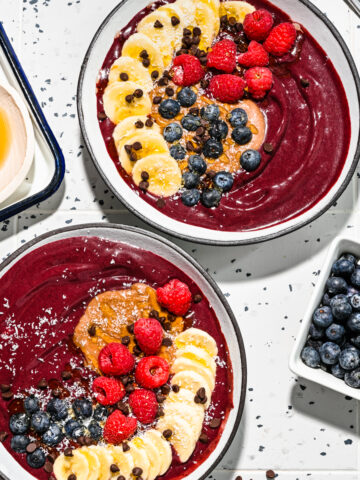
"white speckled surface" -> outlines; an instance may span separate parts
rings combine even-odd
[[[226,295],[239,321],[246,345],[248,360],[248,393],[243,421],[235,441],[213,477],[218,480],[234,479],[238,474],[245,480],[265,480],[265,471],[272,468],[283,480],[359,480],[359,403],[331,391],[293,377],[288,368],[288,358],[304,312],[330,241],[341,232],[359,238],[360,224],[359,173],[334,208],[314,223],[293,234],[266,244],[248,247],[217,248],[201,246],[175,240],[209,270]],[[56,195],[36,208],[25,212],[0,226],[0,258],[4,257],[24,242],[43,232],[70,224],[99,221],[107,221],[144,226],[138,219],[129,214],[109,192],[97,173],[84,149],[77,120],[75,94],[80,65],[90,40],[101,21],[116,4],[116,0],[0,0],[1,18],[63,150],[67,164],[65,181]],[[342,0],[314,0],[315,4],[328,15],[343,35],[359,66],[360,62],[360,19],[350,12]]]

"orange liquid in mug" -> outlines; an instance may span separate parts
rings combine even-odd
[[[11,132],[9,123],[7,115],[4,110],[0,109],[0,169],[7,157],[11,142]]]

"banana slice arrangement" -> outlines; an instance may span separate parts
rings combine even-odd
[[[59,455],[54,464],[54,474],[57,480],[68,480],[69,476],[75,474],[77,480],[109,480],[121,475],[127,480],[133,479],[133,468],[141,468],[142,472],[141,476],[143,480],[154,480],[159,476],[164,475],[171,466],[173,456],[171,446],[172,445],[182,463],[186,462],[192,454],[201,433],[206,409],[210,405],[211,395],[215,384],[216,366],[214,358],[218,352],[215,340],[204,331],[194,328],[190,328],[177,336],[174,343],[177,348],[174,366],[178,360],[185,360],[186,368],[177,371],[171,381],[172,386],[176,385],[181,388],[171,391],[163,404],[164,414],[157,423],[156,427],[148,430],[140,436],[134,437],[128,444],[130,449],[124,452],[122,447],[113,445],[81,447],[72,451],[72,456]],[[164,430],[171,430],[171,437],[167,441],[163,435]],[[119,471],[112,473],[112,465],[118,466]],[[173,367],[173,373],[179,368]]]

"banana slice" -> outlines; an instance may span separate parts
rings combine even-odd
[[[188,345],[183,348],[177,350],[175,354],[176,358],[184,358],[192,360],[199,363],[207,369],[209,369],[215,378],[216,372],[216,365],[215,361],[206,351],[201,348],[192,345]]]
[[[195,371],[191,370],[182,370],[177,372],[174,376],[171,381],[172,385],[176,385],[180,386],[180,389],[185,389],[189,390],[193,393],[194,397],[200,388],[205,388],[206,396],[208,400],[205,406],[206,409],[210,405],[212,390],[209,385],[206,379],[199,373]]]
[[[186,28],[194,23],[194,16],[195,8],[182,8],[178,5],[178,1],[174,3],[170,4],[169,3],[159,7],[157,11],[165,13],[170,19],[174,17],[178,19],[180,23],[175,27],[175,37],[173,46],[176,51],[180,47],[182,42],[183,29]],[[189,1],[190,7],[192,5]]]
[[[171,404],[181,404],[192,407],[195,410],[194,415],[201,415],[204,410],[204,406],[202,404],[198,404],[194,402],[194,397],[195,397],[194,393],[186,388],[180,388],[179,392],[171,391],[167,398],[165,402],[167,406],[171,406]]]
[[[153,442],[148,437],[142,436],[134,439],[134,441],[138,447],[145,450],[150,463],[149,471],[148,473],[147,480],[155,480],[156,477],[159,476],[162,465],[160,454],[159,450],[155,446]]]
[[[176,161],[167,154],[154,154],[143,158],[135,163],[132,173],[134,182],[137,186],[142,181],[141,172],[147,172],[149,176],[148,182],[149,184],[148,191],[154,195],[163,197],[167,197],[175,194],[181,187],[181,171]]]
[[[126,150],[126,144],[132,145],[138,142],[141,144],[141,149],[135,151],[137,159],[138,160],[151,155],[160,154],[164,154],[169,155],[169,150],[166,142],[161,134],[156,132],[142,131],[128,137],[126,142],[121,142],[122,145],[119,153],[119,157],[121,164],[126,171],[126,172],[130,174],[134,168],[135,162],[131,160]],[[140,172],[139,183],[142,181],[141,174],[143,170]]]
[[[214,338],[204,331],[196,328],[189,328],[181,333],[176,337],[175,342],[176,347],[180,349],[185,347],[187,345],[193,345],[204,349],[207,353],[213,357],[217,357],[218,351],[217,346]]]
[[[148,36],[161,51],[163,56],[163,60],[165,68],[171,63],[173,56],[175,46],[181,37],[182,31],[176,26],[174,27],[171,22],[171,17],[164,11],[155,10],[155,11],[144,17],[140,22],[137,27],[138,32]]]
[[[132,471],[134,467],[134,463],[132,455],[128,452],[123,451],[122,447],[112,446],[113,447],[108,447],[112,456],[114,464],[118,466],[120,470],[120,475],[124,476],[126,480],[130,480],[131,478]],[[117,472],[117,477],[119,474]]]
[[[159,456],[161,461],[161,465],[159,473],[160,476],[165,474],[170,467],[172,460],[172,453],[170,445],[162,436],[160,432],[153,429],[151,429],[146,432],[142,438],[147,441],[151,441],[159,453]]]
[[[98,477],[100,469],[101,468],[100,461],[97,455],[87,447],[83,447],[78,450],[79,452],[80,453],[86,457],[88,463],[89,471],[88,480],[98,480]]]
[[[148,131],[160,132],[160,126],[154,122],[153,122],[151,127],[147,127],[145,124],[149,117],[145,116],[132,116],[127,118],[123,120],[118,124],[114,130],[113,134],[113,138],[119,153],[122,146],[125,142],[126,144],[126,139],[137,133]],[[144,124],[144,127],[140,129],[134,124],[139,121]]]
[[[189,423],[195,438],[199,437],[201,432],[205,414],[203,409],[197,410],[199,409],[192,408],[192,406],[180,403],[171,403],[164,402],[164,410],[165,416],[175,416],[181,418]],[[193,405],[196,405],[193,401]]]
[[[141,441],[140,443],[138,437],[132,440],[129,444],[130,448],[129,452],[133,458],[134,466],[142,469],[143,473],[141,474],[142,478],[147,479],[149,474],[150,466],[150,462],[145,449],[141,445]]]
[[[252,13],[256,10],[254,6],[245,1],[234,0],[236,1],[225,1],[220,3],[220,17],[227,15],[228,17],[232,17],[236,18],[237,22],[243,23],[244,19],[247,14]]]
[[[114,62],[110,69],[109,76],[109,84],[116,82],[121,81],[120,75],[124,73],[128,75],[127,81],[133,82],[140,86],[144,91],[148,92],[152,90],[153,86],[153,82],[150,75],[149,70],[142,65],[138,60],[130,57],[121,56]]]
[[[140,89],[142,90],[138,84],[128,81],[130,82],[115,82],[107,86],[104,93],[103,98],[104,109],[106,114],[114,124],[117,124],[124,119],[130,116],[139,115],[148,115],[151,111],[151,101],[148,94],[144,92],[142,98],[137,98],[133,97],[133,99],[129,104],[126,100],[126,97],[133,94],[135,90]]]
[[[184,26],[186,27],[190,27],[195,25],[195,2],[192,2],[192,0],[178,0],[173,4],[170,5],[174,5],[181,10],[183,19],[184,19]]]
[[[57,480],[67,480],[70,475],[75,474],[77,480],[88,480],[90,472],[89,469],[89,464],[87,458],[79,450],[75,449],[72,453],[73,453],[72,457],[66,457],[63,453],[56,459],[54,463],[53,470],[55,476]]]
[[[122,56],[127,56],[142,61],[142,57],[139,56],[144,50],[148,55],[150,62],[148,69],[150,74],[156,70],[161,75],[164,70],[163,56],[160,49],[158,47],[148,36],[142,33],[135,33],[129,37],[124,44],[122,50]]]
[[[98,480],[109,480],[110,474],[110,468],[113,459],[109,449],[105,447],[99,446],[91,446],[87,448],[97,456],[100,464],[100,467],[98,471]]]
[[[179,457],[181,463],[185,463],[191,456],[195,448],[198,438],[194,436],[192,428],[188,422],[179,416],[173,415],[167,415],[160,418],[156,428],[161,432],[169,429],[172,431],[172,435],[169,440]]]
[[[217,35],[219,31],[220,25],[220,21],[219,14],[215,15],[213,10],[206,3],[200,2],[196,2],[195,15],[195,20],[196,24],[201,30],[201,32],[199,48],[206,51],[210,48],[212,44],[214,39]]]
[[[216,16],[219,17],[220,1],[218,0],[197,0],[198,3],[203,3],[210,7],[213,11]]]
[[[171,367],[171,372],[176,373],[186,370],[193,371],[199,374],[204,378],[210,389],[210,391],[213,391],[215,384],[215,379],[214,375],[209,368],[206,367],[202,364],[192,359],[181,357],[176,359]]]

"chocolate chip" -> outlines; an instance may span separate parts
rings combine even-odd
[[[168,395],[170,391],[170,387],[169,385],[165,385],[161,387],[161,391],[164,395]]]
[[[142,98],[144,93],[142,89],[136,89],[133,94],[135,98]]]
[[[189,109],[189,113],[193,115],[199,115],[199,108],[197,107],[193,107]]]
[[[202,139],[201,137],[196,135],[196,136],[193,137],[193,141],[197,143],[198,144],[202,143]]]
[[[162,324],[166,321],[166,317],[164,316],[162,316],[158,318],[159,322]]]
[[[139,188],[143,191],[146,192],[149,187],[149,183],[146,181],[141,181],[139,184]],[[134,353],[136,354],[135,350],[136,346],[134,349]],[[140,352],[142,351],[138,352],[138,354],[142,353]]]
[[[164,70],[163,75],[163,77],[168,78],[170,80],[172,77],[171,73],[167,70]]]
[[[106,116],[105,112],[99,112],[97,118],[98,116],[98,120],[101,121],[105,120],[107,118],[107,114]]]
[[[150,65],[150,60],[148,58],[144,58],[146,59],[143,59],[142,63],[145,68],[148,68]]]
[[[8,384],[1,384],[0,387],[0,391],[3,393],[8,392],[11,388],[12,387]]]
[[[122,402],[118,402],[116,405],[119,410],[125,415],[127,416],[130,413],[129,408],[126,404]]]
[[[141,176],[142,180],[146,180],[145,181],[149,179],[149,175],[148,172],[144,171],[142,173],[141,171]]]
[[[124,148],[127,154],[130,155],[132,150],[132,146],[130,145],[126,145],[128,144],[124,145]]]
[[[173,384],[172,389],[175,393],[178,393],[180,389],[180,386],[176,385],[174,385]]]
[[[205,388],[203,387],[201,387],[197,392],[197,394],[201,400],[202,399],[205,398],[206,394]]]
[[[165,203],[166,204],[164,199],[162,198],[158,198],[156,202],[156,204],[158,208],[162,208],[165,207]]]
[[[201,400],[200,403],[202,404],[206,404],[208,399],[207,399],[206,395],[204,398],[200,399]]]
[[[162,97],[160,96],[154,96],[153,99],[153,104],[156,105],[161,103],[162,99]]]
[[[61,395],[61,390],[59,388],[55,388],[57,389],[52,390],[52,396],[55,398],[59,398]]]
[[[221,419],[219,418],[213,418],[210,423],[210,425],[209,423],[210,428],[215,429],[219,427],[221,423]]]
[[[133,95],[126,95],[125,99],[127,103],[132,103],[133,99],[134,99]]]
[[[166,331],[170,331],[171,329],[171,323],[169,322],[165,322],[163,325],[164,330]]]
[[[208,88],[209,85],[209,81],[204,79],[202,79],[200,83],[201,86],[204,90]]]
[[[135,390],[135,387],[132,385],[130,384],[126,386],[125,389],[126,393],[130,394],[131,393]]]
[[[301,78],[300,82],[302,87],[306,88],[310,86],[310,81],[308,79],[302,78]]]
[[[163,24],[158,20],[156,20],[154,24],[154,28],[159,28],[157,29],[163,28]]]
[[[132,469],[132,472],[134,476],[139,477],[141,474],[142,476],[143,471],[144,470],[138,467],[136,467]]]
[[[150,128],[152,127],[154,123],[152,119],[150,118],[148,118],[145,123],[146,127]]]
[[[70,371],[66,370],[61,373],[61,375],[63,380],[68,380],[72,378],[72,373]]]
[[[274,148],[272,144],[270,143],[264,143],[263,148],[265,152],[269,154],[273,152]]]
[[[229,25],[233,27],[234,26],[236,25],[237,21],[235,17],[230,17],[228,20]]]
[[[172,322],[176,321],[176,316],[172,314],[168,314],[168,317],[167,317],[170,322]]]
[[[209,439],[207,435],[205,435],[207,434],[203,432],[200,436],[199,438],[200,442],[204,443],[208,443]]]
[[[162,77],[158,82],[159,86],[164,86],[168,85],[169,81],[169,79],[165,77]]]
[[[202,301],[202,296],[199,294],[195,294],[197,295],[194,295],[193,299],[194,303],[198,303]]]
[[[162,403],[164,402],[166,397],[163,395],[159,393],[156,396],[157,401],[158,403]]]
[[[167,439],[171,438],[172,434],[173,433],[171,429],[166,429],[163,433],[164,438]]]
[[[88,330],[88,333],[90,336],[91,337],[95,336],[96,332],[96,328],[95,325],[91,325]]]
[[[266,473],[266,477],[269,479],[274,479],[276,476],[275,472],[272,470],[268,470]]]
[[[200,36],[201,34],[202,33],[200,28],[199,27],[195,27],[193,30],[193,36]]]
[[[142,145],[141,143],[137,141],[138,142],[135,142],[132,146],[132,148],[136,151],[138,151],[142,149]]]
[[[120,75],[120,79],[123,81],[128,81],[129,79],[129,75],[127,73],[123,72]]]
[[[84,443],[86,446],[90,446],[93,442],[93,440],[89,437],[84,437]]]
[[[126,478],[122,475],[121,475],[117,477],[117,480],[126,480]]]
[[[120,471],[119,467],[115,464],[111,464],[110,469],[110,470],[112,473],[116,473]]]
[[[142,58],[145,59],[149,57],[148,52],[146,50],[142,50],[139,55],[141,59]]]
[[[149,317],[152,318],[158,319],[159,317],[159,313],[158,311],[153,309],[153,311],[152,309],[149,313]]]
[[[38,447],[37,443],[36,442],[33,442],[29,443],[26,447],[26,452],[30,454],[34,452]]]
[[[163,407],[159,406],[158,410],[157,411],[157,417],[161,417],[164,416],[165,413]]]
[[[216,172],[212,170],[208,170],[206,173],[207,177],[211,179],[215,177],[216,173]]]
[[[156,80],[159,76],[159,72],[157,70],[153,70],[155,71],[152,71],[151,76],[153,80]]]
[[[10,391],[6,391],[8,392],[3,392],[2,395],[2,399],[6,401],[10,400],[13,396],[13,393]]]
[[[174,94],[175,93],[173,88],[171,87],[167,87],[165,90],[166,95],[169,95],[167,96],[172,97]]]
[[[177,26],[180,22],[179,18],[175,16],[172,16],[171,18],[171,22],[172,26]]]
[[[191,141],[187,141],[186,143],[186,147],[187,151],[192,152],[194,151],[194,146],[192,142]]]
[[[1,431],[0,434],[0,441],[1,443],[5,441],[8,436],[8,433],[4,431]]]
[[[64,452],[64,456],[68,457],[72,457],[73,456],[72,449],[70,448],[65,448]]]
[[[190,37],[186,37],[186,36],[182,38],[183,47],[185,48],[189,48],[190,47],[192,43],[192,39]]]
[[[201,127],[198,128],[195,133],[197,134],[195,135],[201,136],[205,134],[205,128],[201,126]]]
[[[227,25],[228,21],[228,19],[227,15],[223,15],[220,19],[220,21],[223,26]]]
[[[192,44],[195,45],[199,45],[200,41],[200,37],[199,36],[195,36],[192,40]]]
[[[195,395],[194,400],[194,401],[196,404],[200,404],[201,402],[201,400],[199,396],[197,395]]]
[[[207,57],[200,57],[200,59],[199,59],[201,64],[204,65],[206,65],[207,61]]]
[[[55,456],[53,454],[49,454],[46,456],[46,460],[52,464],[54,464],[55,460]]]
[[[47,388],[48,386],[48,384],[45,378],[42,378],[39,382],[37,386],[39,389],[43,390]]]
[[[130,450],[130,446],[127,444],[129,443],[123,442],[122,445],[123,452],[126,452]]]
[[[243,24],[239,22],[238,21],[235,25],[235,29],[239,32],[241,32],[243,29]]]
[[[46,461],[44,466],[43,468],[46,473],[52,473],[53,469],[53,464],[48,461]]]
[[[190,53],[195,56],[200,56],[199,54],[200,52],[197,46],[196,45],[192,45],[190,49]],[[200,60],[201,62],[201,59]]]
[[[127,325],[127,329],[130,334],[133,334],[134,330],[134,324],[129,324],[131,325]]]
[[[129,156],[129,159],[134,162],[137,161],[137,156],[135,152],[133,151],[132,150]]]
[[[183,31],[183,35],[186,36],[191,36],[191,30],[187,29],[189,28],[184,28]]]
[[[67,478],[67,480],[76,480],[77,478],[75,474],[70,474]]]
[[[85,446],[85,436],[83,435],[81,436],[79,436],[78,439],[77,438],[79,444],[83,446],[84,444]]]
[[[237,480],[243,480],[241,476],[238,476],[234,479]]]
[[[162,341],[162,345],[168,347],[172,346],[173,343],[171,339],[167,337],[165,337]]]

